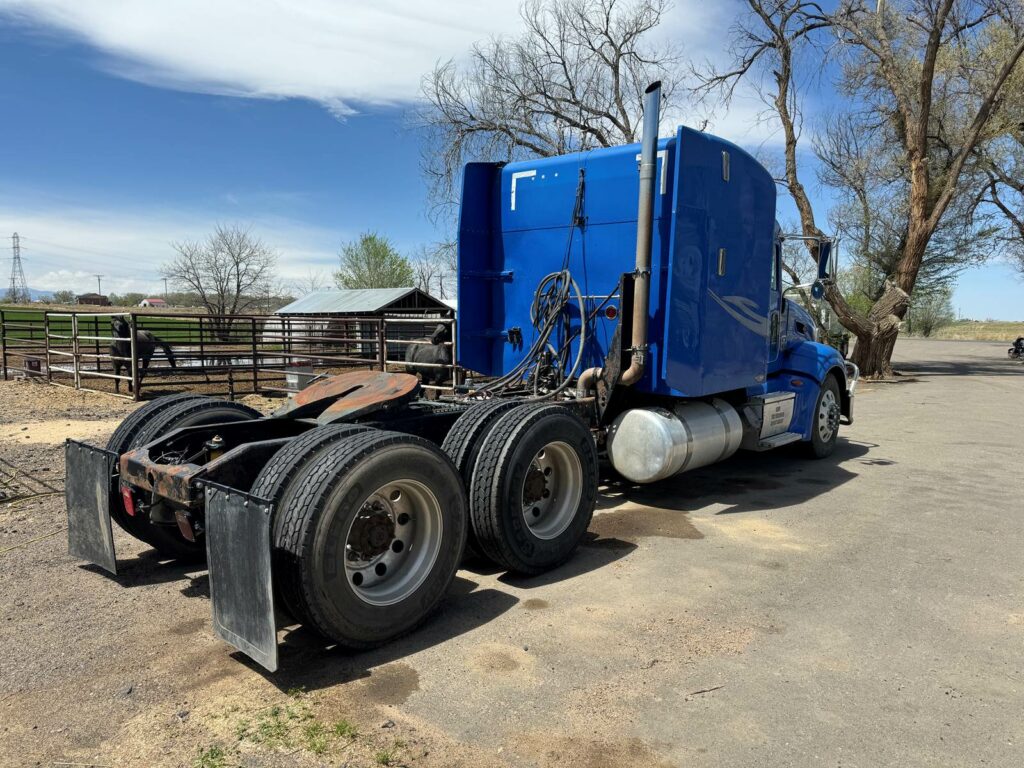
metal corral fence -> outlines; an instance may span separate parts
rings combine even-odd
[[[451,360],[456,360],[456,319],[431,313],[358,317],[317,315],[219,316],[193,314],[114,312],[51,312],[38,310],[0,309],[0,360],[4,380],[16,376],[37,377],[57,385],[139,399],[182,390],[229,396],[296,392],[321,376],[352,369],[407,370],[406,351],[413,345],[431,344],[430,337],[439,324],[447,327]],[[462,379],[462,372],[452,363],[416,362],[416,370],[443,369],[446,375],[440,384],[424,384],[424,389],[450,391]],[[115,334],[113,323],[123,323],[123,335]]]

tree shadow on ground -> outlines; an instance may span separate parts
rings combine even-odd
[[[907,377],[950,376],[956,377],[975,376],[1024,376],[1024,363],[1009,359],[1006,355],[1005,350],[1001,350],[1002,356],[991,359],[976,357],[951,360],[929,360],[901,361],[894,364],[898,378],[892,381],[907,380]]]

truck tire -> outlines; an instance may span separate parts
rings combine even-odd
[[[501,416],[510,410],[521,405],[520,401],[509,399],[496,399],[473,404],[456,420],[442,444],[442,450],[449,456],[459,472],[467,489],[470,487],[480,449],[490,429]],[[476,542],[472,526],[470,526],[467,534],[466,555],[482,557],[482,553]]]
[[[131,449],[134,438],[144,426],[156,416],[169,408],[187,400],[201,399],[205,396],[186,393],[182,393],[161,397],[146,403],[127,416],[118,426],[107,442],[105,449],[119,455]],[[128,515],[125,511],[119,490],[119,484],[115,481],[111,482],[109,506],[111,517],[122,529],[139,539],[138,529],[144,526],[148,528],[148,523]]]
[[[259,412],[241,403],[204,397],[181,400],[156,413],[137,430],[126,450],[132,450],[143,446],[170,432],[180,428],[208,424],[249,420],[261,417]],[[201,537],[195,542],[187,540],[175,526],[154,524],[141,518],[136,522],[132,517],[132,535],[149,544],[162,555],[171,559],[202,560],[206,556],[205,542]]]
[[[276,588],[296,614],[296,618],[346,649],[364,649],[384,643],[412,630],[434,609],[454,579],[465,542],[467,522],[465,489],[450,459],[430,442],[411,435],[375,430],[342,438],[317,454],[290,482],[291,502],[279,510],[280,524],[274,528],[274,546],[278,556],[274,577]]]
[[[838,382],[833,374],[828,374],[825,378],[819,391],[812,414],[811,433],[811,439],[804,444],[809,457],[817,459],[826,458],[832,454],[836,446],[838,437],[840,417],[840,390]]]
[[[371,430],[367,426],[352,424],[337,424],[315,428],[297,437],[278,450],[264,466],[251,487],[250,494],[273,503],[273,516],[271,520],[271,540],[275,541],[280,535],[279,525],[287,516],[280,513],[284,509],[289,509],[293,503],[292,494],[297,487],[291,481],[325,448],[344,438]],[[278,593],[275,600],[282,611],[298,621],[302,621],[297,608],[288,604],[288,596]],[[272,553],[272,566],[274,573],[286,566],[281,560],[279,551],[274,549]]]
[[[522,405],[508,412],[498,420],[488,434],[477,461],[470,491],[470,521],[482,552],[497,564],[521,574],[537,574],[559,565],[571,555],[588,529],[596,503],[598,482],[598,459],[593,437],[584,422],[564,407],[556,405]]]

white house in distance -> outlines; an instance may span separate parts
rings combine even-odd
[[[155,297],[144,298],[139,304],[138,307],[161,308],[165,308],[169,305],[163,298]]]

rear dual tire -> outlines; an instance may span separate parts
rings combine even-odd
[[[470,518],[475,544],[485,556],[499,566],[523,575],[535,575],[556,567],[572,555],[588,529],[596,504],[598,480],[598,458],[593,437],[584,422],[564,407],[550,404],[530,404],[514,407],[496,420],[481,440],[481,446],[470,469]]]
[[[281,471],[284,465],[296,465],[298,452],[286,447],[272,458],[260,476],[281,475],[273,497],[276,511],[272,526],[275,593],[289,615],[347,649],[364,649],[392,640],[414,629],[434,610],[453,580],[465,545],[467,520],[465,487],[451,462],[436,446],[418,437],[392,432],[370,430],[327,437],[315,446],[313,436],[299,468]],[[261,491],[271,483],[258,478],[256,485]]]

